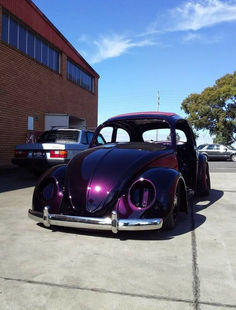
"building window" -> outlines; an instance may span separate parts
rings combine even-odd
[[[10,19],[10,29],[8,30],[10,30],[9,34],[10,32],[9,44],[16,48],[17,48],[18,34],[18,24],[12,19]]]
[[[40,39],[36,37],[35,44],[36,42],[35,47],[35,55],[36,61],[37,59],[40,63],[41,61],[41,41]]]
[[[28,30],[27,35],[27,54],[31,57],[33,58],[34,56],[34,52],[35,48],[34,47],[35,44],[34,35],[30,32]]]
[[[94,79],[91,75],[87,73],[77,65],[71,61],[69,60],[67,60],[67,79],[78,85],[83,88],[86,89],[91,92],[94,92]]]
[[[34,130],[34,117],[30,116],[28,116],[28,130]]]
[[[27,33],[25,28],[23,28],[20,24],[19,27],[19,49],[24,53],[26,53],[26,35]]]
[[[49,58],[48,53],[48,45],[43,42],[42,43],[42,63],[47,66],[48,66],[48,62]]]
[[[21,24],[15,19],[7,13],[3,12],[2,17],[2,40],[17,49],[40,62],[54,71],[60,74],[60,54],[55,48],[50,45],[41,37],[35,33],[30,31],[27,27]]]
[[[4,13],[2,16],[2,40],[6,42],[10,41],[9,40],[8,36],[9,32],[9,22],[8,18]]]

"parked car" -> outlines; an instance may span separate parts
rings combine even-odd
[[[128,114],[112,117],[98,127],[91,142],[89,149],[75,156],[68,164],[55,167],[46,172],[34,190],[32,207],[29,211],[29,217],[47,226],[54,225],[87,229],[110,230],[114,233],[120,231],[139,230],[174,229],[180,211],[188,212],[188,197],[194,193],[198,195],[208,195],[210,191],[210,180],[208,164],[206,157],[198,153],[193,132],[187,121],[174,113],[145,112]]]
[[[198,146],[198,150],[203,154],[210,160],[231,160],[235,162],[236,160],[236,149],[230,146],[227,147],[223,145],[219,144],[204,144]]]
[[[94,132],[86,130],[72,129],[52,129],[54,130],[45,131],[36,143],[31,143],[16,145],[15,150],[15,155],[13,159],[12,158],[12,163],[26,168],[36,173],[41,172],[47,169],[52,166],[63,163],[67,163],[71,159],[77,154],[86,149],[87,149],[92,139]]]

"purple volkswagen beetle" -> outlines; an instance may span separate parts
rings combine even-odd
[[[85,229],[110,230],[114,233],[121,231],[131,231],[163,229],[174,229],[180,211],[188,212],[188,197],[190,193],[205,195],[210,193],[210,181],[208,164],[206,157],[197,151],[195,139],[192,130],[187,121],[174,113],[154,112],[138,113],[126,114],[110,118],[98,127],[89,148],[76,156],[66,165],[61,165],[51,168],[42,176],[34,190],[32,207],[29,211],[30,218],[42,223],[47,227],[54,225]]]

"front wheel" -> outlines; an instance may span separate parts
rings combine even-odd
[[[207,166],[205,173],[205,180],[204,184],[205,182],[205,186],[204,188],[200,194],[202,196],[208,196],[210,193],[211,187],[210,176],[209,171],[209,167]]]
[[[179,185],[178,185],[175,192],[172,206],[171,210],[168,216],[164,221],[163,226],[163,230],[171,230],[175,228],[177,221],[177,219],[179,214],[180,206],[180,189]]]
[[[231,155],[231,160],[234,162],[236,162],[236,154],[232,154],[234,155]]]

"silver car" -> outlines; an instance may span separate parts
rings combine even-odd
[[[235,162],[236,162],[236,149],[230,146],[226,146],[219,144],[204,144],[198,146],[198,150],[203,154],[210,160],[231,160]]]
[[[18,145],[15,146],[15,155],[13,159],[12,158],[12,163],[21,166],[30,170],[36,174],[40,173],[52,166],[59,164],[67,163],[71,159],[77,154],[87,149],[93,137],[94,132],[90,131],[81,129],[69,129],[55,129],[44,132],[42,136],[38,139],[37,143],[30,143]]]

